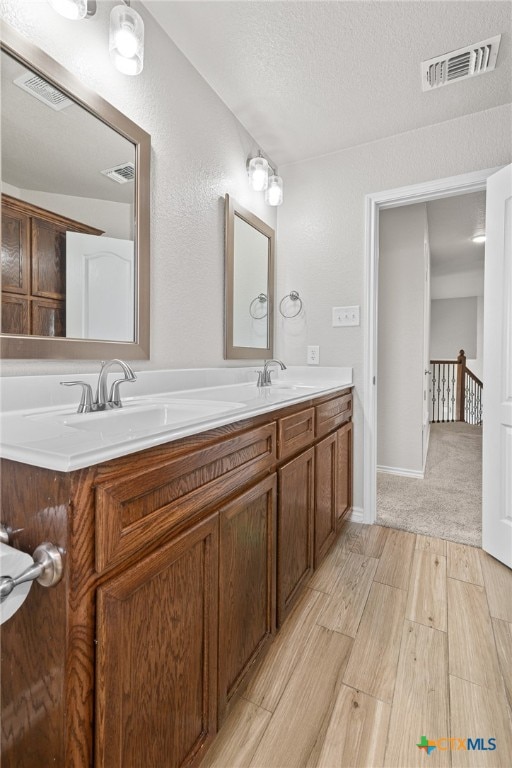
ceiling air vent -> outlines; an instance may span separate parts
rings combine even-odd
[[[501,37],[500,35],[475,44],[444,54],[421,63],[422,86],[423,92],[439,87],[490,71],[495,68]]]
[[[101,173],[117,183],[123,184],[127,182],[135,180],[135,165],[131,162],[127,162],[108,169],[102,170]]]
[[[14,80],[14,84],[30,94],[48,106],[57,111],[63,110],[73,104],[73,101],[60,91],[41,77],[31,72],[26,72]]]

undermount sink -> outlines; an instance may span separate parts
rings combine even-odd
[[[242,407],[240,403],[192,400],[160,401],[139,401],[127,402],[124,408],[80,414],[60,411],[34,415],[26,418],[41,421],[51,421],[73,429],[89,431],[105,435],[117,435],[149,433],[175,428],[185,423],[203,420],[221,413]]]
[[[290,382],[282,381],[276,381],[271,384],[271,388],[293,391],[303,391],[314,390],[318,388],[313,385],[300,384],[300,383],[295,384]]]

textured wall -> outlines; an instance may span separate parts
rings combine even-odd
[[[432,359],[452,359],[456,358],[460,349],[464,349],[468,358],[477,359],[477,296],[472,297],[440,299],[431,301],[431,334],[430,347]]]
[[[377,464],[384,467],[421,472],[423,468],[422,442],[424,367],[424,338],[425,260],[424,244],[428,239],[426,205],[422,203],[382,211],[380,218],[379,253],[378,359],[377,450]]]
[[[362,505],[363,416],[361,405],[363,394],[363,327],[331,328],[331,306],[362,304],[364,265],[364,198],[366,194],[510,163],[512,155],[510,138],[511,108],[507,105],[375,142],[280,168],[285,184],[284,203],[279,210],[278,261],[278,297],[294,288],[304,297],[305,313],[299,322],[278,320],[278,356],[293,365],[306,362],[306,344],[320,344],[320,361],[322,365],[353,365],[356,390],[355,429],[355,473],[354,498],[356,507]]]
[[[80,22],[69,21],[56,14],[47,3],[27,0],[0,0],[0,12],[5,20],[146,130],[152,136],[151,299],[151,361],[137,364],[137,368],[220,366],[228,364],[223,360],[224,210],[223,196],[227,192],[275,228],[276,211],[264,204],[263,195],[249,191],[245,166],[248,155],[257,148],[253,140],[224,104],[140,4],[133,4],[144,18],[146,42],[144,71],[140,76],[133,78],[120,74],[111,65],[108,53],[109,12],[116,3],[102,0],[94,17]],[[2,367],[3,374],[96,370],[97,363],[25,361],[6,361]]]

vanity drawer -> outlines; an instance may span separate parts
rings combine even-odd
[[[186,520],[202,510],[210,508],[258,475],[272,469],[276,460],[276,426],[273,422],[212,445],[167,461],[152,469],[96,486],[96,533],[95,554],[96,570],[100,572],[120,562],[144,548],[145,543],[153,544]]]
[[[295,414],[282,418],[278,420],[278,458],[283,459],[292,455],[301,449],[308,446],[313,442],[315,434],[315,408],[309,408]]]
[[[352,393],[347,394],[336,398],[316,407],[316,437],[320,437],[327,434],[351,418],[352,414]]]

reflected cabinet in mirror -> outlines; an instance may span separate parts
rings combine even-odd
[[[273,353],[274,246],[274,229],[226,195],[225,199],[226,215],[225,267],[226,273],[225,342],[225,359],[260,359],[272,357]]]
[[[149,212],[150,136],[84,85],[60,65],[7,26],[3,24],[1,48],[2,135],[1,192],[2,221],[1,236],[1,355],[5,358],[114,358],[140,359],[149,358]]]

